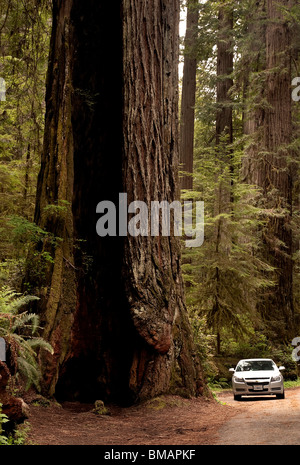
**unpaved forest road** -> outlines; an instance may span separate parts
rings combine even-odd
[[[31,413],[29,420],[31,427],[29,439],[35,445],[221,445],[300,445],[300,388],[286,389],[286,398],[281,400],[272,397],[246,398],[240,402],[234,401],[231,392],[224,392],[218,396],[221,403],[201,398],[188,400],[172,396],[163,398],[163,409],[160,399],[144,405],[123,409],[111,406],[111,416],[97,416],[92,411],[93,406],[76,403],[66,403],[61,406],[53,405],[49,407],[30,406]]]
[[[277,399],[272,396],[252,398],[250,397],[242,398],[241,402],[233,401],[232,394],[224,393],[219,396],[220,401],[224,402],[228,405],[238,406],[239,413],[226,422],[218,431],[218,439],[214,444],[223,445],[300,445],[300,388],[294,389],[287,389],[285,393],[285,399]]]

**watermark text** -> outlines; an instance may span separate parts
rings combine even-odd
[[[143,201],[136,200],[128,205],[126,192],[119,194],[119,203],[118,207],[111,201],[102,201],[97,206],[96,212],[101,215],[96,225],[97,234],[101,237],[109,236],[114,237],[118,236],[123,237],[129,235],[133,237],[144,236],[150,236],[155,237],[159,236],[168,237],[172,235],[177,236],[185,236],[186,240],[185,243],[186,247],[201,247],[204,241],[204,202],[200,201],[184,201],[183,204],[179,201],[167,202],[169,201],[152,201],[150,207]]]

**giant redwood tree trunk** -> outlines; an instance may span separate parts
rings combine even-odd
[[[103,200],[111,200],[118,207],[119,193],[128,193],[128,203],[138,199],[149,204],[154,200],[178,200],[178,168],[177,75],[179,6],[177,0],[149,1],[140,0],[108,1],[55,0],[53,29],[48,79],[45,145],[39,179],[36,212],[36,223],[54,235],[52,239],[42,245],[40,256],[45,258],[45,251],[53,257],[41,278],[42,298],[39,309],[45,328],[45,336],[54,345],[55,357],[41,356],[44,375],[44,391],[62,398],[87,400],[112,398],[129,403],[168,391],[176,383],[186,394],[195,395],[203,392],[200,368],[194,353],[184,300],[180,263],[180,246],[177,238],[144,236],[100,237],[96,235],[96,205]]]

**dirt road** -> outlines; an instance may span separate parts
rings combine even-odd
[[[65,403],[60,406],[54,405],[46,407],[31,405],[29,418],[30,426],[29,442],[35,445],[209,445],[216,437],[219,427],[236,412],[232,407],[220,404],[214,401],[202,398],[196,399],[184,399],[174,396],[164,396],[141,405],[128,408],[121,408],[114,406],[109,406],[111,415],[95,415],[92,410],[94,406],[77,403]]]
[[[231,393],[224,393],[219,396],[220,401],[225,402],[228,406],[232,405],[237,410],[237,414],[222,425],[218,432],[218,438],[215,444],[222,445],[300,445],[300,388],[295,389],[287,389],[285,399],[277,399],[271,396],[267,397],[248,398],[244,398],[239,402],[234,401]]]
[[[282,400],[273,397],[247,398],[239,402],[233,400],[232,392],[223,393],[218,396],[220,402],[204,399],[183,399],[172,396],[159,398],[143,405],[124,409],[111,406],[111,415],[107,416],[94,415],[93,406],[76,403],[66,403],[61,406],[55,404],[47,407],[30,405],[31,414],[29,420],[31,427],[29,440],[36,445],[227,445],[300,445],[300,388],[286,390],[286,398]]]

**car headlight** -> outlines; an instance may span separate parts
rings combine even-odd
[[[280,381],[281,380],[281,376],[279,375],[277,376],[275,376],[271,378],[271,382],[276,381]]]
[[[244,382],[244,379],[242,377],[234,376],[233,379],[235,382]]]

